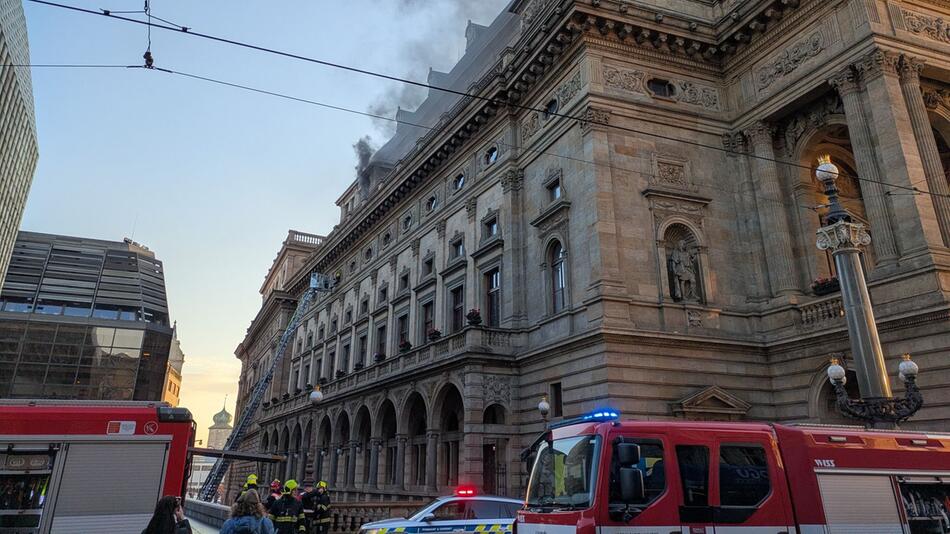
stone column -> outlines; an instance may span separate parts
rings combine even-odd
[[[358,454],[357,450],[358,442],[354,440],[350,442],[349,447],[348,460],[346,466],[346,486],[351,488],[355,486],[355,482],[356,466]]]
[[[847,67],[830,78],[829,82],[841,96],[848,126],[849,136],[851,140],[860,181],[863,202],[875,236],[874,252],[879,265],[893,264],[899,256],[895,242],[881,174],[875,161],[874,148],[866,116],[860,102],[858,80],[855,72],[851,67]]]
[[[370,460],[368,468],[369,470],[368,483],[368,487],[374,489],[378,487],[379,455],[383,441],[379,438],[374,438],[370,440]]]
[[[504,210],[502,216],[504,246],[503,265],[503,275],[511,281],[511,291],[502,291],[502,320],[505,326],[517,328],[526,325],[527,316],[526,305],[526,267],[524,259],[524,247],[523,186],[524,170],[515,168],[507,171],[502,180],[504,195]]]
[[[930,246],[943,246],[933,203],[928,195],[913,195],[909,189],[919,186],[922,190],[927,180],[898,76],[899,55],[876,48],[856,62],[867,101],[872,104],[866,107],[870,135],[874,143],[872,155],[876,158],[884,186],[864,179],[861,183],[862,190],[872,187],[872,198],[880,193],[880,202],[889,213],[887,230],[893,234],[882,233],[881,225],[875,220],[870,220],[875,244],[880,244],[883,237],[892,239],[890,248],[904,259],[902,265],[914,265],[913,257],[922,256],[917,265],[931,263]],[[899,186],[903,189],[896,189],[887,185]]]
[[[335,489],[336,483],[337,481],[339,458],[340,455],[338,455],[336,449],[331,447],[328,453],[331,457],[330,462],[330,480],[328,481],[329,485]]]
[[[924,64],[917,59],[904,55],[900,63],[899,71],[901,88],[907,108],[920,156],[929,191],[933,193],[932,198],[944,246],[950,246],[950,192],[931,125],[927,113],[920,85],[920,72]]]
[[[426,487],[428,491],[437,491],[437,478],[438,470],[437,466],[438,456],[439,434],[438,432],[430,430],[427,434],[426,461]]]
[[[397,488],[404,490],[406,489],[405,473],[406,461],[406,450],[407,436],[403,434],[396,435],[397,443],[396,456],[394,460],[395,462],[395,468],[396,484]]]
[[[776,158],[773,146],[773,127],[761,120],[744,132],[751,142],[754,156],[752,160],[753,172],[757,175],[759,188],[758,203],[759,217],[764,235],[768,237],[765,254],[772,295],[783,295],[799,292],[793,271],[793,260],[789,229],[785,209],[785,203],[779,182]]]
[[[755,197],[755,186],[749,169],[748,154],[748,142],[743,133],[738,132],[723,134],[723,144],[730,156],[729,161],[736,167],[739,178],[737,197],[739,208],[739,218],[740,240],[738,247],[752,267],[749,272],[750,292],[749,298],[756,300],[762,300],[764,295],[768,294],[768,290],[763,282],[761,274],[765,269],[762,252],[762,239],[758,223],[758,210]]]

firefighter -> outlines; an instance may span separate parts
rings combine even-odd
[[[305,518],[302,505],[297,499],[295,494],[299,484],[294,480],[289,480],[284,483],[282,494],[280,498],[273,503],[269,510],[269,516],[274,523],[275,527],[275,534],[306,534],[306,527],[304,523]]]
[[[238,498],[239,499],[244,496],[247,491],[252,489],[257,491],[258,487],[257,482],[257,478],[258,478],[256,474],[251,474],[247,476],[246,481]]]
[[[332,520],[330,514],[330,500],[328,490],[328,486],[326,482],[322,480],[317,484],[316,498],[314,499],[315,507],[315,519],[314,523],[315,529],[315,534],[328,534]]]
[[[265,508],[269,510],[273,503],[281,497],[281,485],[280,481],[275,479],[271,482],[270,487],[270,492],[264,504]]]
[[[302,505],[305,516],[305,524],[308,533],[312,533],[315,526],[315,499],[317,495],[314,489],[314,485],[313,480],[308,478],[304,482],[303,487],[303,491],[300,495],[299,499]]]

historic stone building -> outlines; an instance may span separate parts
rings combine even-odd
[[[0,286],[4,284],[5,274],[12,254],[38,157],[32,88],[30,69],[21,66],[30,64],[26,23],[21,0],[0,0]]]
[[[848,174],[840,179],[845,203],[874,236],[864,260],[889,369],[895,376],[900,353],[910,352],[919,364],[926,405],[909,425],[945,430],[950,419],[950,195],[950,24],[950,3],[944,0],[898,2],[871,0],[685,0],[674,2],[599,0],[514,0],[490,27],[469,26],[469,50],[451,73],[431,72],[429,82],[471,93],[463,98],[434,90],[416,112],[400,111],[400,129],[340,199],[341,222],[308,251],[287,241],[265,285],[265,303],[236,354],[242,361],[241,403],[273,353],[277,338],[314,271],[337,277],[335,289],[319,298],[299,330],[245,447],[289,456],[285,465],[236,466],[236,473],[258,468],[269,478],[318,476],[329,481],[341,500],[404,499],[442,494],[457,483],[474,483],[488,492],[518,494],[525,484],[517,454],[543,426],[536,404],[547,395],[554,420],[610,404],[628,417],[838,422],[825,372],[830,353],[850,350],[832,261],[814,245],[826,201],[812,172],[818,156],[826,154]],[[320,382],[325,399],[313,406],[306,395]],[[482,324],[471,325],[466,315],[476,308]]]

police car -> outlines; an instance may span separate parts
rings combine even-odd
[[[511,533],[512,525],[517,511],[523,507],[523,501],[499,496],[478,496],[472,488],[459,488],[454,495],[440,497],[413,513],[407,518],[397,518],[364,524],[360,530],[360,534],[413,534],[462,532]]]

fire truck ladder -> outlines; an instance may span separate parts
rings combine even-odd
[[[334,281],[323,275],[314,272],[311,276],[309,288],[300,300],[296,309],[280,339],[276,352],[270,366],[266,372],[255,386],[238,422],[224,446],[223,451],[236,451],[252,423],[261,402],[286,351],[296,330],[302,321],[317,292],[331,290]],[[209,502],[213,500],[232,460],[229,456],[223,456],[217,459],[202,487],[199,494],[200,499]]]

